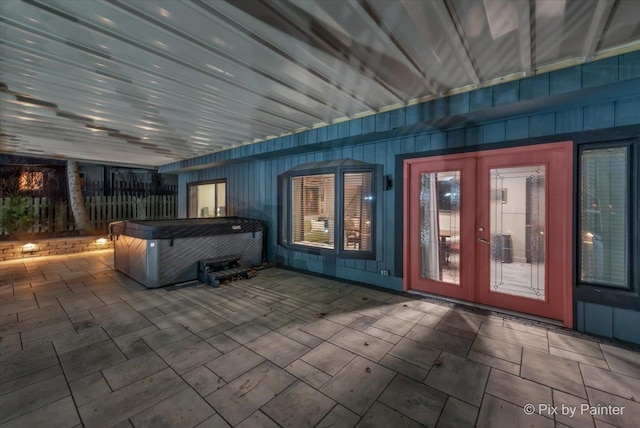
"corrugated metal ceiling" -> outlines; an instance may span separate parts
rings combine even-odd
[[[5,0],[0,3],[0,121],[1,127],[0,152],[101,162],[155,166],[237,146],[283,134],[481,86],[640,48],[640,2],[636,0],[309,0],[180,1]]]

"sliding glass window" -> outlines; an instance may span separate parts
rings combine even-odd
[[[203,218],[227,216],[226,190],[226,180],[217,180],[204,182],[188,183],[188,218]]]

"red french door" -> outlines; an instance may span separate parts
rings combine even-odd
[[[571,257],[572,143],[566,142],[406,160],[404,198],[404,290],[413,289],[562,321],[567,327],[572,325],[571,278]]]

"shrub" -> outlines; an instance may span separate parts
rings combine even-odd
[[[29,204],[29,198],[12,196],[5,199],[5,204],[0,213],[0,226],[8,231],[9,234],[26,232],[31,227],[35,224],[36,220],[35,216]]]

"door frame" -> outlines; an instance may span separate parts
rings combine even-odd
[[[548,181],[546,199],[552,193],[563,202],[559,205],[555,205],[554,209],[558,210],[558,215],[546,218],[548,222],[553,222],[553,229],[565,231],[563,236],[554,236],[554,250],[562,256],[553,260],[547,258],[551,263],[550,268],[545,270],[545,283],[549,284],[549,271],[553,270],[557,282],[562,288],[556,297],[563,301],[559,303],[561,315],[558,319],[568,328],[573,328],[572,272],[573,260],[572,242],[573,226],[573,141],[564,141],[533,145],[455,154],[431,156],[404,160],[403,177],[403,254],[403,291],[409,291],[413,273],[411,269],[420,255],[413,255],[411,251],[412,244],[410,230],[410,193],[414,188],[411,183],[412,172],[417,169],[419,164],[424,162],[460,160],[474,158],[478,167],[488,159],[508,155],[520,154],[525,158],[543,150],[547,153],[553,152],[554,174],[552,181]],[[469,297],[461,299],[478,302],[476,284],[471,284],[472,291],[467,292]],[[477,268],[479,251],[474,234],[473,240],[475,247],[473,264],[475,273],[481,271]],[[476,231],[478,226],[478,218],[476,218],[472,230]],[[545,245],[547,250],[550,243],[547,239]],[[558,164],[566,167],[558,169]],[[481,190],[479,197],[486,192]],[[474,198],[478,189],[474,190]],[[522,164],[532,163],[528,161]]]

